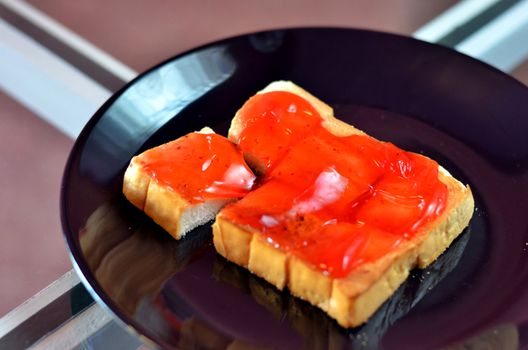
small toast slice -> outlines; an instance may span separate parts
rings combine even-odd
[[[248,269],[280,289],[287,287],[292,294],[301,298],[322,309],[344,327],[354,327],[362,324],[389,298],[408,276],[411,269],[417,266],[423,268],[434,261],[468,225],[474,209],[474,203],[470,188],[464,185],[454,178],[439,165],[437,179],[447,187],[447,197],[443,211],[432,220],[420,226],[412,237],[404,240],[396,247],[383,256],[364,263],[354,268],[345,276],[335,277],[318,269],[298,256],[275,245],[255,225],[239,224],[233,217],[233,212],[242,215],[257,210],[258,196],[270,196],[266,191],[267,186],[281,186],[285,184],[271,181],[254,190],[240,201],[226,207],[219,212],[213,225],[213,236],[215,247],[220,254],[229,260]],[[304,106],[309,117],[314,109],[322,119],[321,125],[329,132],[337,137],[347,137],[353,135],[365,135],[363,132],[335,118],[330,107],[293,83],[281,81],[271,84],[259,93],[282,91],[292,93],[308,102],[310,106]],[[260,174],[264,176],[279,171],[281,162],[289,153],[269,155],[255,151],[255,144],[245,147],[245,138],[241,136],[247,126],[239,111],[232,122],[228,138],[240,146],[248,163]],[[299,135],[292,143],[305,141],[309,135]],[[312,154],[307,154],[305,162],[309,163],[317,157]],[[280,203],[281,198],[268,199],[269,203]],[[261,221],[265,219],[274,225],[273,218],[262,216]],[[285,152],[274,148],[270,152]],[[286,186],[296,186],[293,181]],[[273,192],[281,194],[280,189]],[[292,145],[284,144],[288,148]]]
[[[198,132],[188,134],[178,139],[146,151],[138,156],[133,157],[124,175],[123,192],[126,198],[138,208],[142,210],[176,239],[180,239],[192,229],[213,219],[220,209],[228,203],[245,195],[252,188],[255,177],[244,161],[241,154],[234,145],[224,137],[216,134],[209,128],[205,128]]]

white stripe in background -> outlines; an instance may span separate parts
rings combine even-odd
[[[494,4],[499,2],[499,0],[464,0],[453,6],[415,32],[413,36],[418,39],[430,42],[436,42],[460,26],[466,23],[473,18],[483,12]]]
[[[50,34],[107,70],[126,82],[130,81],[137,76],[137,72],[133,70],[107,53],[101,50],[83,38],[24,1],[18,0],[0,0],[2,4],[40,28]]]
[[[47,287],[4,316],[0,318],[0,339],[24,322],[39,312],[45,307],[65,293],[71,290],[76,285],[80,283],[79,278],[73,269],[72,269]]]
[[[0,74],[0,88],[38,115],[72,138],[76,138],[88,120],[96,111],[111,95],[110,91],[98,84],[62,59],[45,48],[0,18]]]
[[[496,67],[497,68],[507,72],[512,71],[528,57],[528,0],[525,0],[513,6],[501,15],[486,25],[481,29],[456,46],[457,50],[468,55],[481,60]]]
[[[111,315],[96,304],[94,304],[85,310],[61,327],[33,345],[30,349],[38,350],[53,349],[72,349],[79,345],[84,341],[95,334],[106,326],[111,323],[113,319]]]

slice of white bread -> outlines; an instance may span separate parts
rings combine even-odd
[[[147,151],[137,156],[133,157],[124,175],[123,188],[123,192],[126,198],[138,208],[144,212],[176,239],[182,238],[188,232],[200,225],[204,224],[213,219],[220,209],[228,203],[236,199],[236,196],[228,198],[211,198],[198,203],[193,203],[185,198],[175,190],[164,185],[155,180],[151,174],[145,170],[142,164],[142,158],[145,153],[155,151],[164,145],[162,145]],[[199,133],[206,134],[214,134],[213,130],[207,127],[202,129]],[[191,175],[194,169],[182,169],[176,171],[190,171]],[[174,159],[174,163],[178,164],[178,159]],[[171,142],[180,142],[179,139]]]
[[[248,269],[253,273],[263,278],[280,289],[287,287],[293,294],[319,307],[345,327],[355,327],[365,322],[394,292],[408,276],[410,271],[416,266],[423,268],[435,260],[467,226],[473,213],[474,205],[471,190],[454,178],[443,168],[439,166],[439,180],[447,186],[448,194],[445,210],[435,219],[420,227],[414,237],[401,243],[398,247],[376,261],[361,265],[344,278],[333,278],[317,270],[307,263],[277,248],[266,242],[261,232],[251,227],[238,225],[227,217],[220,211],[213,226],[213,236],[215,247],[220,254],[229,260]],[[309,102],[319,113],[323,119],[323,126],[335,136],[345,136],[365,133],[335,118],[330,107],[293,83],[281,81],[271,84],[259,93],[274,91],[285,91],[297,94]],[[243,127],[238,112],[232,122],[228,137],[232,141],[237,143]],[[265,167],[249,154],[245,154],[246,160],[260,172],[265,172]]]

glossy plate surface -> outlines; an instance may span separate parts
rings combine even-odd
[[[456,343],[476,344],[485,340],[504,347],[528,344],[528,88],[495,69],[450,50],[405,37],[350,29],[319,28],[273,31],[242,36],[207,45],[168,60],[134,80],[103,105],[82,132],[73,149],[64,174],[61,207],[64,232],[75,265],[90,292],[126,324],[157,345],[169,348],[214,348],[262,346],[282,349],[321,348],[342,349],[347,348],[422,349],[443,347]],[[272,81],[281,79],[292,80],[334,107],[336,116],[380,139],[390,141],[407,150],[421,152],[438,161],[456,177],[471,186],[476,200],[476,211],[470,226],[441,258],[425,271],[417,270],[364,327],[346,331],[314,307],[272,287],[216,255],[208,225],[191,232],[185,240],[176,242],[121,196],[122,174],[134,154],[208,125],[225,136],[232,115],[252,95]]]

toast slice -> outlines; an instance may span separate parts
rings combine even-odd
[[[186,233],[198,226],[212,220],[221,208],[230,202],[245,195],[253,185],[255,177],[244,161],[241,154],[234,145],[224,137],[216,134],[209,128],[205,128],[198,132],[188,134],[178,139],[146,151],[138,156],[133,157],[124,175],[123,192],[126,198],[138,208],[142,210],[176,239],[184,237]]]
[[[366,259],[340,275],[320,268],[314,262],[284,245],[276,243],[277,236],[265,235],[263,227],[273,227],[282,217],[276,213],[296,211],[296,207],[289,205],[302,197],[297,196],[281,208],[283,202],[289,200],[286,194],[298,185],[294,177],[311,170],[310,164],[332,149],[334,140],[330,137],[322,138],[310,134],[315,125],[309,125],[311,116],[316,113],[322,118],[320,125],[339,142],[343,139],[360,141],[370,137],[354,127],[335,118],[330,107],[293,83],[280,81],[273,83],[256,95],[277,92],[285,92],[299,96],[294,111],[301,107],[305,112],[308,127],[298,134],[291,133],[289,124],[284,127],[288,132],[286,136],[278,135],[280,148],[275,143],[266,148],[261,146],[277,127],[275,123],[269,123],[272,129],[266,129],[267,124],[250,123],[245,116],[250,109],[258,118],[275,116],[274,111],[268,115],[252,105],[251,98],[234,117],[227,137],[239,146],[249,164],[265,179],[262,185],[239,201],[227,206],[219,212],[213,225],[213,239],[217,252],[229,260],[246,268],[280,289],[287,288],[295,295],[322,309],[344,327],[353,327],[363,324],[389,298],[408,276],[411,269],[417,266],[423,268],[435,260],[467,226],[473,213],[474,203],[470,188],[454,178],[443,168],[427,158],[409,153],[405,155],[421,163],[435,164],[432,181],[445,189],[442,210],[435,211],[429,220],[422,221],[409,237],[405,236],[388,248],[383,248],[384,254]],[[330,193],[342,190],[342,183],[358,192],[375,186],[374,174],[359,175],[359,180],[351,184],[330,170],[322,177],[333,184]],[[304,217],[297,216],[284,224],[303,229],[287,228],[288,232],[298,236],[309,225]],[[348,157],[347,152],[338,152],[337,157],[342,158],[341,162],[353,169],[366,158]],[[300,170],[289,179],[282,176],[278,182],[273,175],[290,169],[282,165],[294,163]],[[382,145],[383,152],[395,152],[393,157],[399,157],[398,149]],[[310,150],[307,155],[294,155],[299,144],[303,144],[303,151]],[[261,201],[274,204],[265,208],[258,206]],[[246,132],[254,125],[258,126],[253,133]],[[380,246],[386,243],[378,239],[374,244]],[[398,217],[398,206],[391,213]],[[274,110],[274,102],[265,107]],[[400,169],[404,178],[408,169]],[[378,234],[374,237],[390,237],[386,234]],[[367,212],[376,213],[376,208],[370,208]],[[246,219],[252,215],[259,220]],[[262,130],[262,137],[257,134],[258,129]],[[384,219],[390,227],[391,220]],[[278,215],[267,215],[270,211]],[[325,201],[323,195],[318,201]],[[384,226],[384,232],[391,231]],[[327,249],[334,249],[331,244]],[[316,221],[314,225],[322,225]]]

